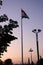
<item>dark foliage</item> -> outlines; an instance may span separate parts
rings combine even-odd
[[[2,0],[0,0],[0,4],[2,7]]]
[[[1,59],[0,61],[0,65],[3,65],[3,61]]]
[[[12,60],[10,59],[6,59],[4,63],[4,65],[13,65]]]
[[[18,22],[11,19],[8,19],[8,18],[6,14],[2,15],[0,17],[0,23],[3,22],[1,23],[8,21],[9,21],[9,24],[8,25],[4,25],[4,26],[3,28],[1,24],[0,27],[0,58],[2,54],[3,56],[4,51],[7,52],[7,48],[11,42],[12,41],[18,38],[14,36],[12,36],[13,32],[12,33],[13,28],[17,28],[18,26]]]
[[[8,18],[6,14],[2,15],[0,17],[0,22],[5,22],[9,19]]]
[[[42,58],[35,64],[38,65],[43,65],[43,59]]]

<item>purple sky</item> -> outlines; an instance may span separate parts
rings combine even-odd
[[[36,51],[37,53],[36,48],[36,40],[34,32],[33,34],[32,31],[34,29],[41,29],[42,31],[40,32],[38,38],[39,36],[39,46],[40,54],[43,58],[43,54],[42,51],[43,53],[43,0],[3,0],[3,5],[0,10],[0,15],[4,14],[8,14],[6,15],[10,18],[9,19],[11,18],[18,21],[19,27],[18,28],[13,30],[13,35],[17,36],[18,38],[18,39],[11,42],[10,47],[6,48],[8,49],[8,51],[6,54],[5,52],[3,56],[2,57],[2,61],[4,58],[4,60],[8,58],[11,58],[12,59],[14,63],[20,63],[21,61],[21,8],[25,11],[30,18],[31,19],[23,19],[23,40],[24,44],[23,42],[24,54],[24,62],[27,62],[28,60],[28,56],[30,59],[30,53],[28,52],[31,47],[34,51],[33,52],[33,61],[36,60],[37,60],[37,55]],[[7,23],[6,22],[6,24],[7,24]],[[35,59],[35,57],[36,57],[36,58]]]

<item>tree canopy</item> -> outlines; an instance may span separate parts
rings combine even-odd
[[[5,14],[2,15],[0,15],[0,23],[5,23],[3,22],[9,21],[8,26],[7,24],[3,26],[1,24],[0,27],[0,59],[2,54],[3,56],[4,51],[7,52],[7,48],[11,42],[12,41],[18,38],[12,35],[13,34],[12,30],[14,29],[12,28],[17,28],[19,26],[17,21],[12,20],[14,19],[9,19],[7,15]],[[0,6],[2,6],[2,0],[0,0]]]

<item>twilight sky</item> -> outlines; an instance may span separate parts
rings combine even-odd
[[[27,62],[28,60],[28,56],[30,60],[30,56],[29,49],[32,48],[33,50],[33,56],[32,54],[33,58],[32,56],[34,62],[35,61],[37,60],[37,56],[36,45],[36,39],[35,34],[31,31],[34,29],[41,29],[42,31],[40,32],[38,38],[39,36],[39,46],[40,54],[43,58],[43,4],[43,0],[3,0],[3,5],[0,10],[0,15],[6,14],[9,18],[9,19],[12,18],[13,20],[17,20],[19,25],[19,27],[13,30],[13,35],[18,37],[18,39],[11,42],[10,47],[6,48],[8,49],[7,54],[5,51],[4,54],[2,57],[2,60],[4,60],[8,58],[11,58],[12,59],[14,63],[21,63],[21,8],[25,11],[30,18],[31,19],[23,19],[23,44],[24,58],[24,62]],[[4,23],[2,24],[6,24],[8,23]]]

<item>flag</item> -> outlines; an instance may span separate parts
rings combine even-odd
[[[28,15],[26,14],[24,10],[21,10],[21,17],[24,18],[28,18],[29,19]]]

